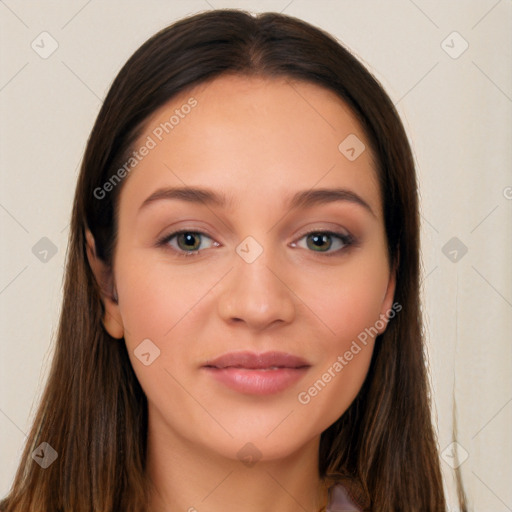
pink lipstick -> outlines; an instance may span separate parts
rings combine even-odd
[[[249,394],[264,395],[279,393],[292,385],[305,375],[307,369],[311,366],[306,360],[288,353],[278,352],[255,353],[251,352],[230,352],[207,362],[201,367],[215,379],[230,388],[241,393]]]

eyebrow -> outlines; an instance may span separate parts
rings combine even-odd
[[[194,203],[202,203],[206,205],[213,205],[223,207],[233,204],[233,201],[228,199],[225,195],[205,188],[195,187],[168,187],[158,189],[145,199],[139,209],[139,212],[151,204],[163,200],[179,200]],[[346,201],[361,206],[374,216],[376,216],[369,204],[360,196],[351,190],[341,188],[324,188],[322,189],[312,189],[298,192],[286,201],[284,205],[291,209],[306,208],[325,203],[330,203],[338,201]]]
[[[194,187],[168,187],[158,189],[145,199],[139,209],[139,212],[152,203],[162,200],[180,200],[193,203],[203,203],[208,205],[225,206],[228,202],[226,196],[207,189]]]
[[[328,203],[339,201],[347,201],[359,205],[365,209],[375,217],[376,216],[369,204],[360,196],[356,193],[350,190],[342,188],[325,189],[313,189],[299,192],[294,195],[289,202],[289,207],[293,209],[296,208],[305,208],[317,205],[317,204]]]

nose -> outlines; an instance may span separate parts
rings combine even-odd
[[[236,254],[234,256],[234,268],[223,281],[218,301],[218,313],[225,322],[232,324],[244,324],[253,331],[260,331],[278,325],[285,325],[291,323],[295,317],[296,311],[296,303],[293,291],[286,282],[286,277],[280,272],[276,262],[271,256],[269,251],[264,251],[254,262],[248,263]]]

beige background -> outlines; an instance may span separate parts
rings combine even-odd
[[[0,497],[8,491],[44,380],[60,309],[62,273],[67,239],[67,228],[77,171],[90,129],[112,79],[132,52],[154,32],[181,16],[215,7],[236,7],[254,11],[284,11],[328,30],[354,51],[381,80],[403,117],[416,154],[422,196],[424,284],[426,331],[440,447],[444,451],[443,470],[453,504],[453,460],[450,456],[453,398],[455,394],[458,417],[458,435],[460,466],[473,511],[512,511],[512,341],[512,170],[512,0],[451,1],[399,0],[385,2],[353,0],[182,1],[111,1],[87,0],[31,2],[0,0],[1,59],[0,77],[1,143],[0,231],[2,238],[0,281],[1,342],[0,356]],[[45,59],[39,54],[50,51],[56,43],[57,49]]]

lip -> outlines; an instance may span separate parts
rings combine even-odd
[[[274,351],[262,353],[244,352],[231,352],[206,362],[201,368],[215,379],[231,389],[245,394],[262,395],[274,394],[283,391],[301,379],[311,366],[306,360],[292,354]]]

